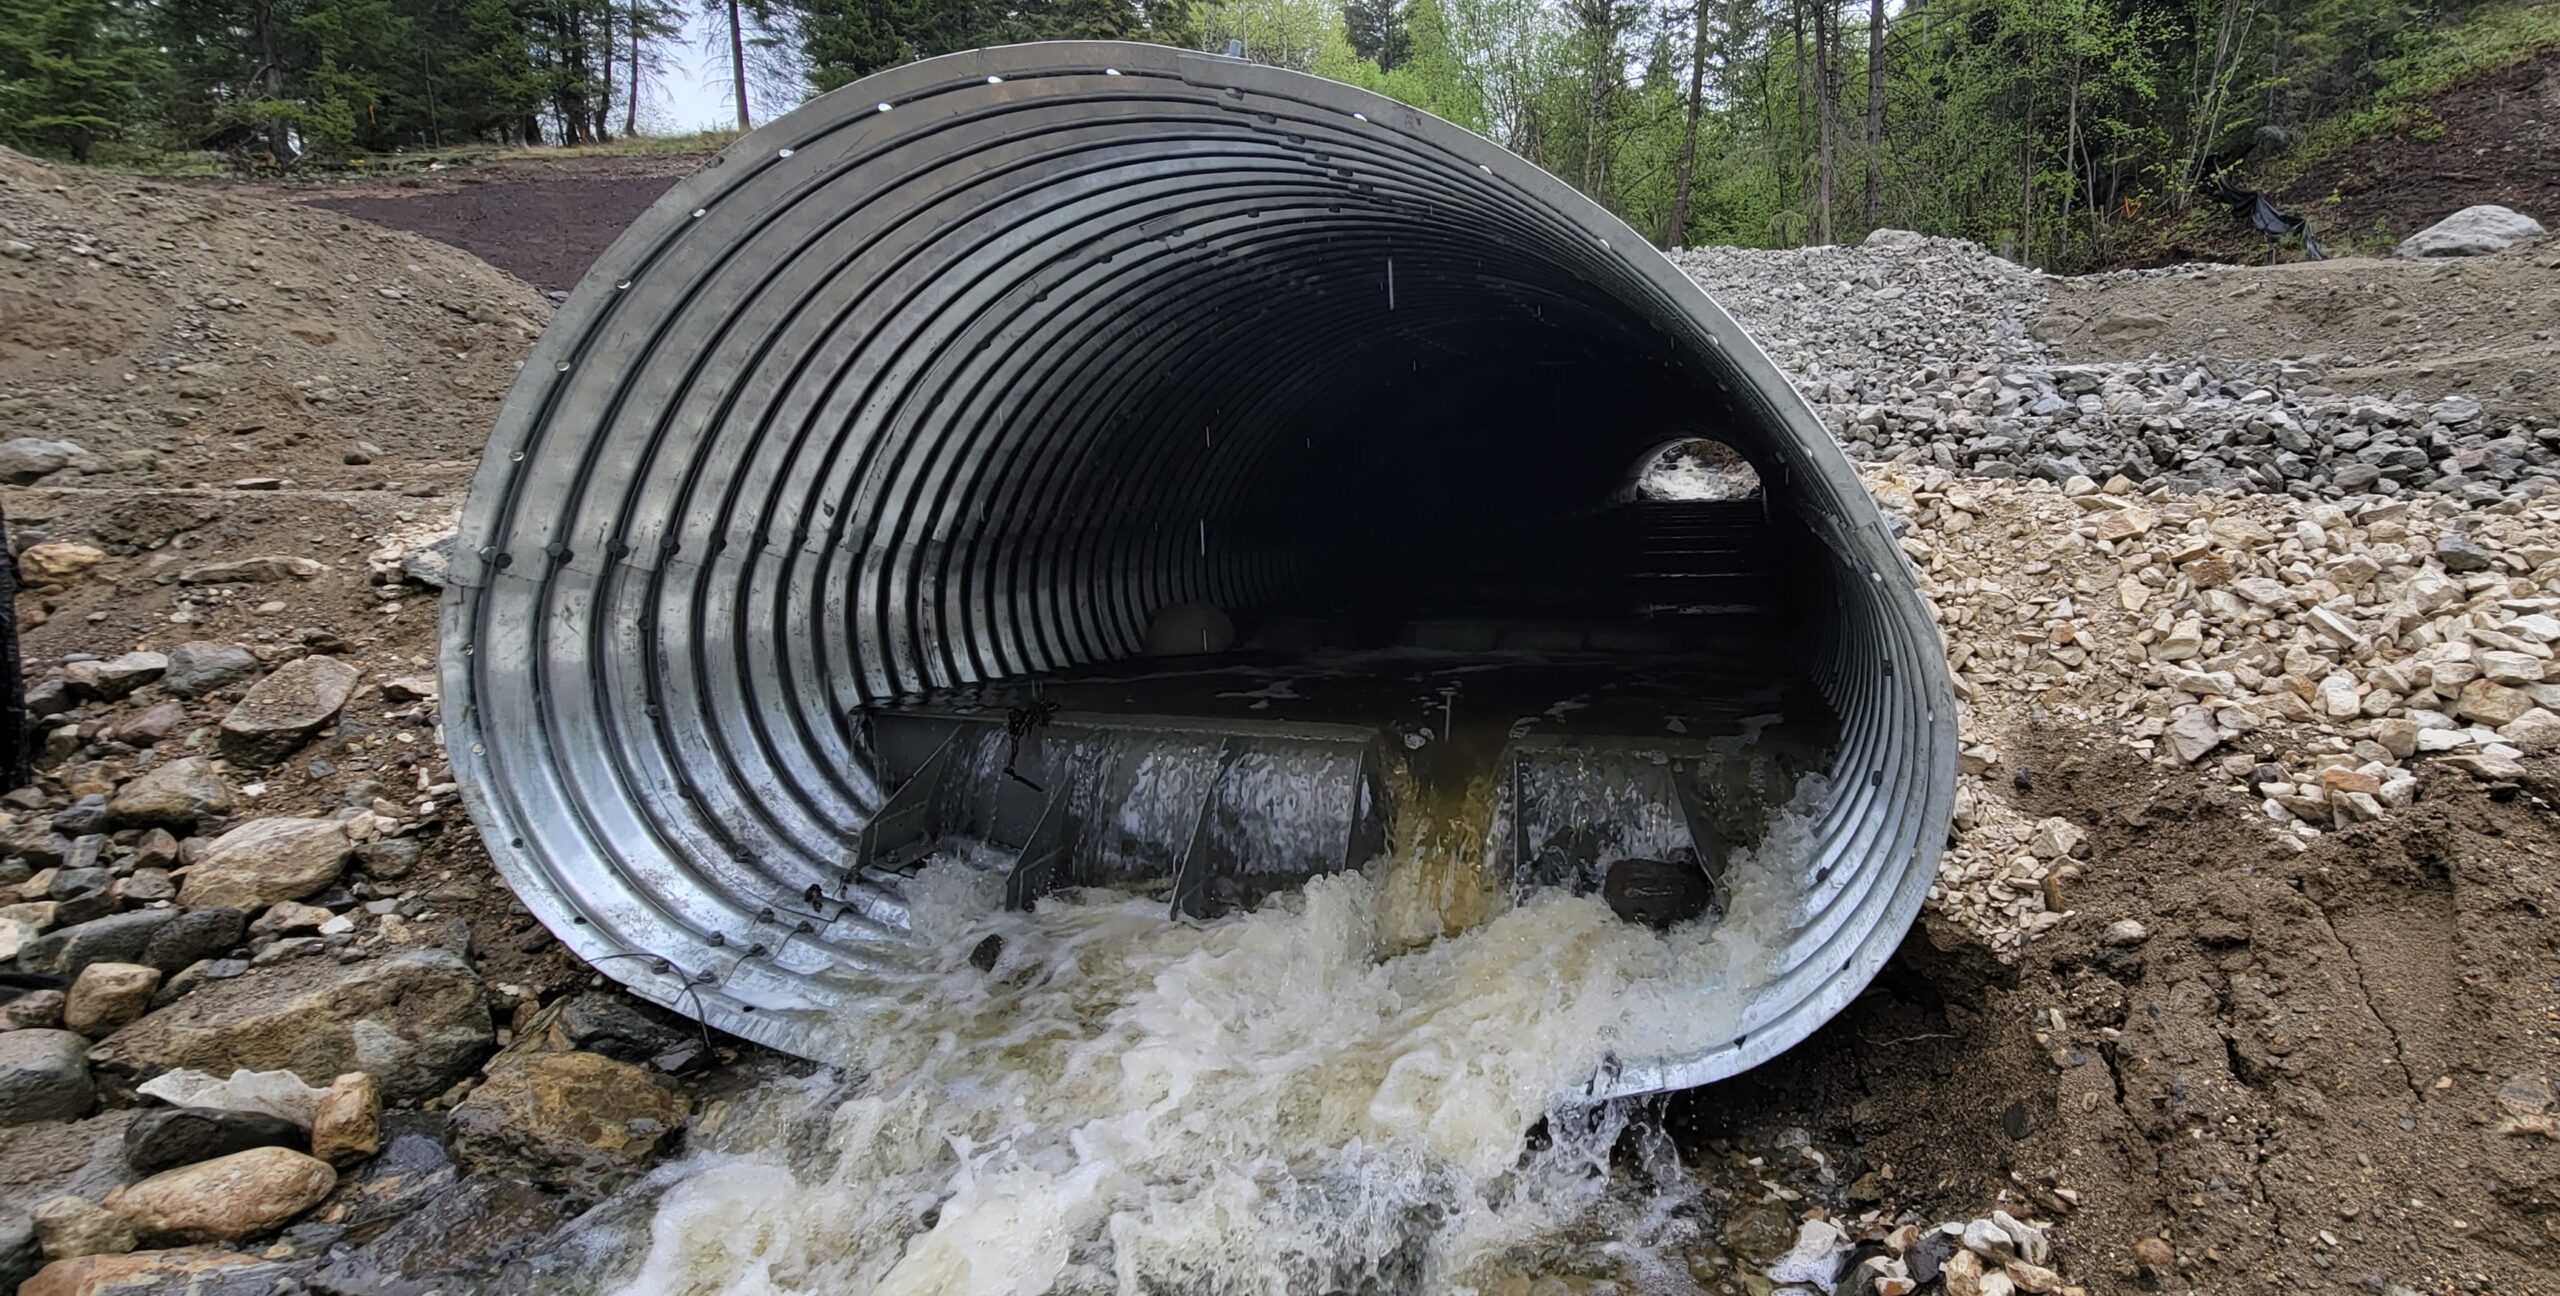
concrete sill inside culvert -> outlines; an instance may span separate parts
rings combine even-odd
[[[1601,891],[1629,915],[1661,923],[1716,910],[1719,855],[1749,845],[1802,775],[1825,779],[1791,937],[1736,1038],[1688,1057],[1634,1061],[1598,1089],[1627,1092],[1730,1075],[1802,1037],[1864,985],[1916,913],[1943,836],[1953,777],[1953,708],[1934,634],[1878,517],[1818,422],[1728,318],[1622,224],[1484,141],[1382,99],[1299,75],[1151,47],[1071,43],[974,52],[907,66],[826,97],[747,137],[640,220],[571,299],[510,399],[471,497],[446,615],[448,730],[458,773],[502,871],[555,933],[640,992],[767,1044],[823,1055],[830,1008],[901,941],[900,875],[939,842],[975,837],[1008,849],[1019,901],[1093,882],[1158,889],[1178,913],[1208,916],[1331,871],[1404,855],[1464,860],[1435,917],[1452,929],[1538,885]],[[1706,437],[1748,459],[1762,489],[1741,500],[1648,499],[1634,479],[1664,446]]]

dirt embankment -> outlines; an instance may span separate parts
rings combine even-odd
[[[2056,279],[2033,333],[2075,361],[2125,360],[2156,354],[2182,359],[2297,360],[2321,367],[2326,387],[2342,392],[2413,392],[2427,399],[2466,394],[2496,413],[2545,426],[2560,425],[2560,241],[2547,240],[2497,256],[2411,262],[2368,259]]]
[[[466,481],[496,410],[550,310],[541,294],[458,249],[341,216],[211,188],[52,168],[0,150],[0,348],[0,419],[10,434],[73,443],[88,453],[87,468],[120,486],[188,486],[283,478],[310,487],[440,489]]]
[[[2560,228],[2560,49],[2552,49],[2513,66],[2445,90],[2420,104],[2412,127],[2368,138],[2313,163],[2280,189],[2279,202],[2310,217],[2318,229],[2379,246],[2395,242],[2469,205],[2491,203],[2507,206]]]

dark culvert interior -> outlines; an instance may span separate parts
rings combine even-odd
[[[1802,1037],[1865,984],[1917,910],[1946,828],[1955,717],[1934,634],[1874,508],[1811,414],[1732,321],[1625,227],[1505,152],[1412,110],[1314,78],[1151,47],[1066,43],[974,52],[901,68],[821,99],[743,140],[638,222],[572,297],[509,402],[467,508],[446,627],[449,743],[498,865],[555,932],[638,991],[770,1044],[824,1056],[829,1009],[903,939],[899,875],[935,845],[970,836],[1007,849],[1017,901],[1092,882],[1162,888],[1177,912],[1205,917],[1323,872],[1416,852],[1457,860],[1426,898],[1451,930],[1530,885],[1603,890],[1627,915],[1665,921],[1710,908],[1717,855],[1747,840],[1801,774],[1828,779],[1790,943],[1745,1028],[1713,1050],[1628,1064],[1625,1091],[1728,1075]],[[1667,450],[1706,438],[1750,463],[1760,490],[1739,499],[1660,498],[1639,481]]]

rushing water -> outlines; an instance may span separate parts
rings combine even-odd
[[[1439,941],[1381,958],[1377,883],[1362,873],[1323,877],[1254,911],[1203,924],[1168,923],[1162,899],[1089,892],[1018,914],[1001,907],[1001,872],[965,857],[936,860],[909,888],[922,961],[882,986],[856,1036],[859,1066],[760,1095],[696,1136],[696,1153],[657,1176],[654,1209],[606,1271],[620,1290],[652,1296],[734,1293],[922,1294],[1419,1292],[1496,1288],[1533,1256],[1579,1246],[1639,1285],[1678,1202],[1607,1172],[1625,1112],[1575,1110],[1575,1097],[1610,1053],[1671,1054],[1725,1033],[1740,1002],[1715,988],[1744,981],[1788,929],[1818,783],[1808,779],[1758,848],[1728,860],[1732,917],[1662,933],[1622,922],[1596,899],[1546,891]],[[971,961],[992,936],[1002,943],[991,972]]]

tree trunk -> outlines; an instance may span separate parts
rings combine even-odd
[[[1870,0],[1868,54],[1868,89],[1866,112],[1866,157],[1863,217],[1865,225],[1871,230],[1879,224],[1881,168],[1884,134],[1885,36],[1885,0]]]
[[[1796,104],[1791,138],[1796,149],[1793,169],[1796,173],[1799,192],[1809,208],[1814,188],[1811,167],[1811,151],[1804,147],[1806,124],[1813,115],[1811,84],[1811,65],[1807,57],[1804,0],[1789,0],[1794,53]],[[1806,233],[1810,232],[1811,214],[1808,209]],[[1805,237],[1800,235],[1795,241],[1801,243]]]
[[[600,0],[597,33],[594,42],[593,56],[599,71],[599,92],[591,108],[592,129],[597,143],[608,143],[611,139],[609,124],[614,99],[615,43],[612,31],[613,13],[612,0]]]
[[[734,79],[737,129],[742,133],[751,129],[748,82],[743,50],[743,38],[739,0],[726,0],[732,70]]]
[[[637,111],[639,106],[641,74],[641,26],[639,8],[640,0],[632,0],[631,7],[628,90],[628,103],[624,121],[623,132],[626,137],[637,135]]]
[[[1709,0],[1698,0],[1694,13],[1695,27],[1683,142],[1677,170],[1673,197],[1662,238],[1665,248],[1685,247],[1686,226],[1695,174],[1696,155],[1703,98],[1703,79],[1708,49]]]
[[[1812,242],[1822,246],[1832,242],[1832,211],[1835,188],[1835,125],[1837,92],[1832,40],[1837,26],[1831,9],[1836,0],[1819,0],[1814,10],[1818,154],[1818,185],[1812,225]]]

